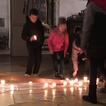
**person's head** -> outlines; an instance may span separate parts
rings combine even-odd
[[[37,21],[39,12],[38,11],[38,10],[34,8],[30,10],[30,12],[29,17],[31,22],[34,23]]]
[[[79,27],[76,27],[75,30],[75,34],[80,35],[82,31],[83,30]]]
[[[66,19],[64,17],[60,17],[58,23],[58,28],[61,33],[64,33],[66,30]]]

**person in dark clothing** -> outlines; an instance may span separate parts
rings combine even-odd
[[[43,26],[41,22],[38,18],[38,10],[36,9],[32,9],[30,10],[30,14],[28,17],[27,15],[26,22],[23,27],[22,35],[22,39],[26,41],[27,48],[28,52],[28,58],[27,69],[25,73],[25,76],[30,76],[32,73],[36,76],[38,73],[40,67],[41,59],[41,51],[44,40],[44,30]]]
[[[83,100],[96,104],[97,102],[97,96],[96,91],[97,87],[96,83],[97,73],[98,68],[104,75],[106,79],[106,71],[104,67],[106,56],[106,38],[105,40],[106,32],[106,0],[90,0],[89,4],[87,5],[87,9],[85,15],[83,28],[83,32],[82,36],[83,34],[81,41],[81,46],[82,50],[86,51],[89,61],[90,67],[90,79],[89,90],[89,94],[87,96],[83,96]]]

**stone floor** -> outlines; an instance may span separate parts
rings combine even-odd
[[[62,83],[64,83],[60,80],[56,79],[55,80],[53,75],[54,75],[51,58],[49,55],[43,55],[42,60],[41,69],[40,67],[39,77],[36,77],[36,78],[32,76],[29,78],[27,78],[23,76],[26,68],[27,58],[25,57],[14,57],[4,56],[0,56],[0,80],[6,80],[6,83],[3,88],[1,84],[0,87],[0,106],[51,106],[49,105],[54,106],[106,106],[106,94],[102,94],[98,92],[98,104],[94,105],[90,103],[88,103],[82,100],[82,95],[87,94],[88,92],[88,82],[86,85],[84,82],[83,86],[78,86],[78,84],[71,86],[68,84],[67,86],[63,86]],[[81,79],[86,75],[88,74],[88,65],[81,64],[79,67],[79,69],[78,78]],[[72,73],[72,67],[71,60],[69,64],[65,64],[65,77],[70,77]],[[48,82],[50,87],[46,88],[43,87],[45,82]],[[16,86],[17,87],[13,90],[7,89],[12,85]],[[54,82],[58,83],[57,84],[57,86],[53,88],[51,85]],[[34,83],[29,83],[29,81],[31,81]]]

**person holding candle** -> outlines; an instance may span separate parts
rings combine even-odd
[[[41,50],[44,40],[44,30],[43,26],[41,22],[38,18],[38,10],[34,8],[30,10],[30,13],[28,17],[27,15],[27,19],[25,24],[24,25],[22,33],[22,39],[26,41],[27,48],[28,52],[28,58],[27,69],[25,73],[25,76],[29,76],[28,77],[33,73],[36,77],[37,75],[40,67],[41,59]]]
[[[81,40],[81,46],[82,50],[84,50],[87,54],[89,60],[90,68],[90,77],[89,92],[88,96],[83,96],[83,100],[96,104],[97,102],[97,96],[96,91],[97,87],[96,83],[97,73],[97,69],[99,68],[101,72],[105,75],[105,79],[106,77],[106,71],[104,67],[106,56],[106,41],[105,37],[106,33],[106,0],[88,0],[90,1],[88,5],[87,6],[87,7],[84,20],[83,28],[83,32]]]
[[[58,77],[63,78],[64,63],[64,58],[65,58],[69,43],[69,36],[66,29],[66,19],[63,17],[59,18],[59,20],[58,27],[52,31],[48,39],[48,46],[50,50],[51,55],[52,53],[54,67],[55,71],[55,77]]]

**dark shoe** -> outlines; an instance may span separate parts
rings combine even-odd
[[[97,104],[97,99],[92,99],[91,97],[87,96],[83,96],[83,98],[82,96],[83,100],[94,104]]]

